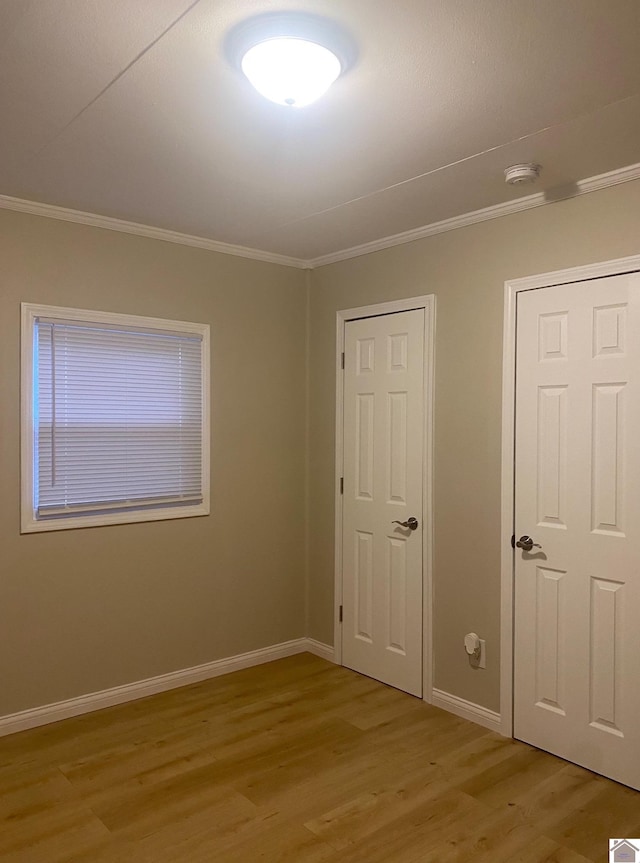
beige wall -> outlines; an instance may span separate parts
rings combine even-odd
[[[0,716],[303,636],[304,632],[305,275],[301,271],[117,233],[4,211],[0,220]],[[212,514],[208,517],[27,535],[19,535],[19,303],[25,301],[210,323],[212,338]]]
[[[310,316],[310,418],[309,489],[310,510],[309,635],[322,641],[333,642],[333,589],[335,358],[336,310],[429,293],[437,295],[436,347],[434,552],[435,610],[435,687],[498,711],[499,707],[500,465],[503,290],[504,280],[640,253],[640,182],[634,182],[332,265],[313,271]],[[487,640],[487,670],[470,669],[462,645],[463,634],[473,629]]]
[[[333,642],[333,485],[335,390],[335,312],[340,309],[426,293],[437,295],[435,483],[435,686],[498,710],[500,436],[503,284],[506,279],[640,253],[640,183],[636,182],[326,267],[311,273],[309,293],[301,271],[22,214],[0,213],[0,716],[306,635]],[[45,303],[206,322],[212,329],[212,515],[202,518],[26,535],[19,535],[19,301]],[[488,640],[488,670],[471,671],[462,648],[462,635],[473,628]],[[305,632],[305,402],[308,397],[308,626]],[[305,354],[309,354],[308,388],[305,384]]]

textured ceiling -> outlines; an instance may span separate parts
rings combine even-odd
[[[5,0],[0,5],[0,194],[67,207],[302,259],[311,259],[531,193],[532,187],[513,189],[504,185],[503,168],[518,161],[538,161],[544,168],[536,191],[548,191],[640,161],[640,1],[632,0],[380,0],[273,2],[254,0]],[[303,109],[286,108],[264,101],[226,61],[223,40],[235,23],[273,8],[304,10],[334,18],[350,31],[358,46],[358,62],[318,103]]]

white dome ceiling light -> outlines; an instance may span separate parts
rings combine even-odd
[[[240,69],[259,93],[277,104],[298,108],[311,104],[326,92],[333,82],[353,64],[355,49],[349,37],[332,21],[308,14],[283,12],[259,15],[240,24],[230,32],[227,43],[228,52],[234,65]]]
[[[510,185],[523,185],[535,183],[539,178],[541,166],[533,163],[524,163],[511,166],[504,170],[505,178],[505,182]]]

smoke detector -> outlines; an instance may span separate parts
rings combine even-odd
[[[511,166],[504,171],[506,183],[510,185],[522,185],[535,183],[539,178],[541,166],[531,163],[524,163]]]

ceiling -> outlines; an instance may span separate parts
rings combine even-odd
[[[0,7],[0,193],[4,195],[84,211],[307,261],[532,193],[532,187],[506,187],[502,170],[513,163],[530,160],[543,166],[536,190],[550,194],[579,180],[640,162],[640,1],[631,0],[353,0],[339,3],[326,0],[119,0],[2,0]],[[263,100],[226,60],[223,40],[234,25],[252,15],[276,9],[297,9],[331,17],[348,30],[358,46],[358,61],[317,104],[301,109],[286,108]]]

